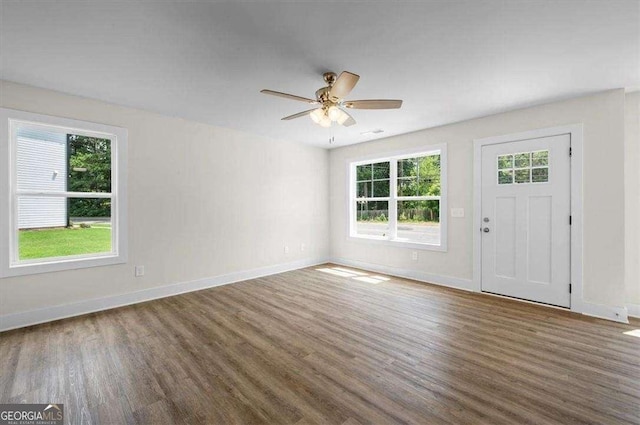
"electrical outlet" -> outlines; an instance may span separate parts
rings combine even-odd
[[[300,248],[301,252],[304,252],[306,247],[305,246],[304,242],[303,244],[302,242]]]
[[[414,261],[417,261],[418,259],[418,252],[416,251],[412,251],[411,255],[411,259]]]
[[[287,254],[289,253],[289,246],[284,246],[284,253]]]
[[[142,264],[141,266],[135,266],[135,277],[139,277],[144,276],[145,272],[145,268]]]

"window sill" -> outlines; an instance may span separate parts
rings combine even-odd
[[[106,254],[101,256],[83,257],[73,257],[65,259],[56,259],[55,261],[29,262],[24,262],[10,266],[1,271],[1,278],[61,271],[72,270],[95,267],[122,264],[126,263],[127,259],[124,255]]]
[[[447,250],[446,244],[436,245],[412,242],[400,240],[392,240],[390,239],[372,236],[363,236],[351,235],[346,238],[351,241],[376,244],[402,248],[433,251],[446,252]]]

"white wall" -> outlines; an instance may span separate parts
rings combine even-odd
[[[473,205],[473,139],[583,122],[584,136],[584,276],[583,295],[585,301],[608,306],[621,307],[625,305],[624,292],[624,110],[625,96],[623,90],[614,90],[595,95],[528,108],[371,142],[332,150],[330,156],[330,180],[331,250],[333,258],[404,270],[408,275],[425,274],[440,276],[443,281],[459,282],[472,279]],[[448,252],[420,251],[418,262],[411,260],[410,250],[359,241],[348,240],[346,162],[359,157],[413,147],[427,146],[441,143],[448,143],[448,192],[449,208],[464,207],[465,218],[449,218]]]
[[[129,264],[4,279],[0,280],[0,316],[114,296],[186,281],[305,260],[321,260],[330,254],[334,257],[462,280],[472,279],[472,234],[473,139],[567,124],[584,123],[584,300],[611,306],[625,305],[625,233],[624,214],[625,94],[620,90],[529,108],[330,151],[256,136],[8,82],[0,82],[0,106],[124,127],[129,130]],[[347,240],[346,161],[360,156],[448,142],[448,208],[464,207],[465,219],[449,218],[448,252],[421,251],[418,262],[411,261],[410,250]],[[626,99],[627,116],[637,116],[638,93]],[[627,295],[638,303],[640,293],[627,278]],[[132,276],[135,264],[146,265],[146,275],[140,279]],[[632,120],[627,120],[627,135],[638,132]],[[284,254],[283,245],[290,245],[290,254]],[[300,252],[300,243],[306,244],[306,251]],[[627,230],[636,223],[628,220]],[[636,160],[627,171],[638,165]]]
[[[145,289],[292,262],[325,258],[328,254],[328,155],[326,150],[256,136],[228,129],[215,127],[7,82],[0,82],[0,106],[9,108],[124,127],[128,129],[128,164],[129,264],[2,279],[0,283],[0,316],[134,292]],[[145,265],[147,274],[141,278],[134,278],[134,265]],[[284,254],[284,244],[290,245],[290,254]],[[303,253],[300,248],[303,242],[307,248]]]
[[[625,111],[625,241],[626,293],[627,301],[630,305],[630,311],[633,315],[640,316],[640,92],[626,94]]]

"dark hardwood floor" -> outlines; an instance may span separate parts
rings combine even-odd
[[[399,279],[342,273],[338,266],[324,265],[0,334],[0,402],[63,402],[68,424],[376,424],[640,424],[640,338],[622,333],[640,327],[640,320],[624,325],[549,308]]]

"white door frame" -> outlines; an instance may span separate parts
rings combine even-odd
[[[532,139],[566,134],[570,134],[571,146],[571,214],[572,218],[571,235],[571,306],[569,310],[582,313],[584,309],[582,293],[583,269],[582,265],[583,255],[583,213],[582,190],[583,158],[583,124],[572,124],[517,133],[478,139],[474,139],[474,187],[473,240],[473,288],[478,292],[482,292],[481,283],[482,276],[481,269],[482,242],[480,230],[482,225],[481,206],[482,147],[488,145]]]

